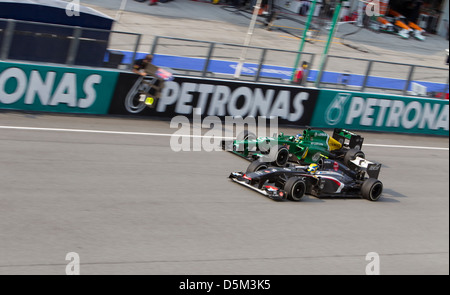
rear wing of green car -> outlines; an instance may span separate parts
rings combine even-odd
[[[339,128],[335,128],[332,137],[342,144],[343,146],[347,146],[351,149],[356,149],[361,150],[363,145],[364,139],[363,137],[347,130]]]

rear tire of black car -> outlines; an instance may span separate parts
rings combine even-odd
[[[246,171],[247,175],[248,173],[252,173],[260,170],[267,169],[269,167],[268,163],[259,161],[253,161],[248,167]]]
[[[382,194],[383,189],[383,185],[382,182],[374,178],[370,178],[366,180],[362,183],[361,189],[361,193],[362,197],[373,202],[378,201]]]
[[[276,154],[275,161],[272,163],[276,166],[281,167],[285,167],[289,159],[290,154],[289,150],[285,147],[283,146],[279,146]]]
[[[285,191],[287,195],[287,199],[293,201],[299,201],[302,199],[306,192],[306,184],[302,179],[294,177],[295,178],[289,178],[286,182],[284,186],[284,191]]]
[[[365,159],[365,154],[361,150],[355,149],[350,149],[345,153],[344,160],[344,165],[347,165],[345,166],[349,167],[350,161],[354,160],[358,157],[360,157]]]

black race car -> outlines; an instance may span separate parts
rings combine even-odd
[[[378,180],[381,164],[368,161],[360,157],[358,157],[350,162],[348,167],[334,160],[327,159],[323,159],[317,164],[312,164],[308,166],[298,166],[282,167],[270,166],[270,163],[256,161],[251,163],[246,172],[234,172],[230,174],[229,178],[235,182],[248,187],[274,200],[280,201],[283,200],[300,201],[305,194],[311,195],[317,197],[362,197],[371,201],[377,201],[381,197],[383,189],[383,183]]]

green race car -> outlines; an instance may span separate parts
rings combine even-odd
[[[358,135],[344,129],[335,129],[332,136],[321,130],[315,130],[308,128],[301,134],[293,136],[285,135],[281,133],[272,137],[256,137],[256,135],[247,131],[240,133],[234,141],[222,141],[222,148],[247,159],[252,161],[260,159],[265,162],[271,162],[274,166],[285,167],[288,163],[305,164],[318,163],[320,159],[327,158],[336,160],[346,165],[357,157],[365,158],[364,154],[361,150],[364,138]]]

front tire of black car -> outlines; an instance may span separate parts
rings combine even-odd
[[[284,191],[286,191],[287,197],[288,200],[295,201],[299,201],[302,199],[306,192],[306,184],[302,179],[293,177],[295,178],[289,178],[286,182],[284,186]]]
[[[264,162],[257,161],[253,161],[248,167],[246,171],[247,175],[249,173],[251,173],[265,169],[267,169],[269,167],[268,163]]]
[[[345,164],[348,168],[351,161],[357,159],[355,158],[360,157],[364,159],[365,159],[365,154],[361,150],[355,149],[350,149],[345,153],[344,160],[344,166]]]
[[[366,199],[374,202],[379,200],[382,194],[383,189],[383,185],[382,182],[374,178],[369,178],[363,182],[361,189],[361,193],[362,197]]]

